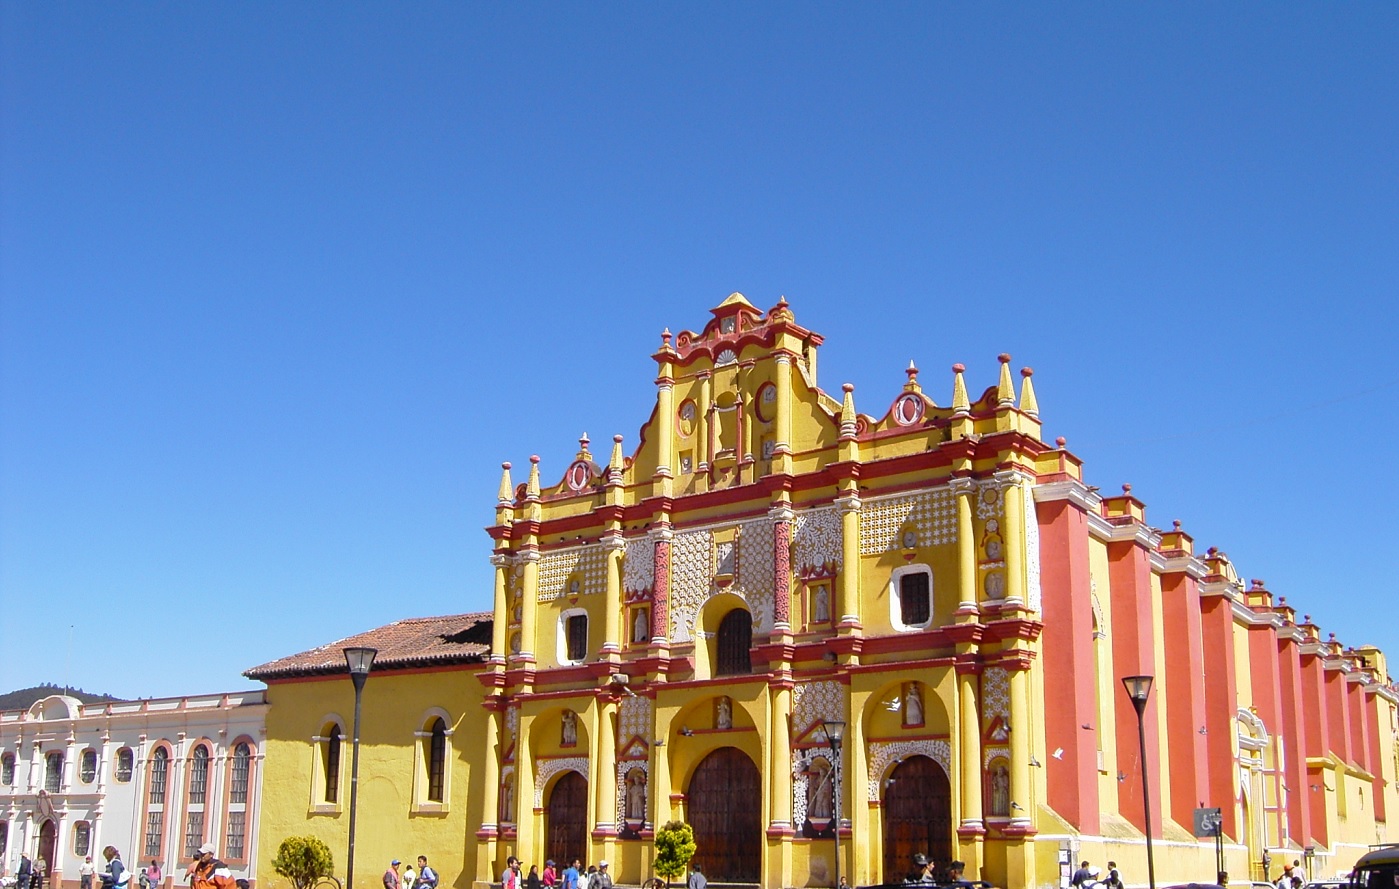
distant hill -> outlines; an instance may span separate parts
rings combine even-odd
[[[0,710],[27,709],[36,702],[48,696],[65,693],[63,687],[48,683],[14,691],[0,695]],[[84,703],[113,702],[123,700],[110,695],[85,692],[80,689],[69,688],[66,693],[70,696]]]

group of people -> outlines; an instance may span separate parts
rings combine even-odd
[[[1120,872],[1115,861],[1107,861],[1107,874],[1105,875],[1100,867],[1091,865],[1089,861],[1084,859],[1071,878],[1070,885],[1077,889],[1123,889],[1123,884]]]
[[[949,861],[944,869],[940,869],[936,861],[931,861],[923,852],[912,855],[913,867],[903,882],[907,885],[919,885],[964,886],[969,887],[974,885],[964,877],[965,863],[958,860]],[[844,884],[844,877],[840,879]]]
[[[602,860],[585,868],[577,857],[561,869],[553,859],[546,860],[542,874],[538,865],[530,865],[527,873],[523,871],[521,863],[517,857],[510,856],[501,879],[503,889],[613,889],[614,884],[609,871],[609,862]]]
[[[401,860],[396,858],[391,861],[389,869],[383,874],[383,884],[386,889],[437,889],[439,882],[439,875],[429,864],[426,856],[418,855],[416,870],[411,862],[400,873]]]
[[[1302,868],[1300,859],[1295,859],[1291,864],[1284,864],[1283,871],[1273,883],[1278,889],[1300,889],[1307,884],[1306,874]]]

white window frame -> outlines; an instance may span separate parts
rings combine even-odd
[[[557,642],[556,649],[557,662],[561,665],[566,666],[580,665],[586,663],[589,647],[586,644],[582,659],[573,660],[568,657],[568,643],[567,628],[569,617],[583,616],[588,622],[585,635],[590,635],[591,629],[591,621],[587,609],[579,607],[573,607],[561,612],[558,619],[556,637]]]
[[[335,815],[342,813],[342,806],[348,791],[346,780],[348,753],[351,742],[349,723],[336,713],[328,713],[319,720],[317,733],[311,737],[310,751],[312,756],[310,789],[309,814]],[[327,724],[334,724],[339,727],[340,752],[337,779],[337,802],[331,803],[325,801],[326,778],[325,763],[325,745],[329,740],[329,736],[319,734]]]
[[[906,632],[921,630],[930,627],[934,619],[934,579],[931,567],[925,563],[916,563],[899,567],[893,570],[889,586],[890,618],[892,627],[896,630]],[[919,573],[928,575],[928,620],[920,624],[905,624],[902,619],[901,594],[901,579],[906,576]]]
[[[414,756],[413,813],[445,813],[450,811],[452,766],[454,755],[453,737],[455,733],[453,717],[443,708],[433,707],[422,714],[418,723],[418,728],[414,733]],[[446,741],[443,766],[442,801],[429,800],[428,750],[432,734],[430,727],[439,717],[444,721]]]

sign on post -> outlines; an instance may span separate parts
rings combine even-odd
[[[1213,837],[1219,836],[1222,824],[1222,810],[1218,808],[1195,808],[1193,815],[1194,836],[1198,838]]]

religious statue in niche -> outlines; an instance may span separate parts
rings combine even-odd
[[[983,547],[986,559],[992,561],[999,561],[1004,557],[1002,540],[998,532],[999,524],[996,519],[989,519],[986,524],[986,535],[984,539]]]
[[[732,706],[730,698],[726,696],[722,696],[717,699],[716,705],[714,726],[717,730],[727,730],[733,728],[732,717]]]
[[[577,745],[577,716],[572,710],[565,710],[562,716],[561,723],[561,746],[566,747],[572,747]]]
[[[1010,812],[1009,776],[1007,767],[1003,762],[999,762],[992,771],[990,780],[991,788],[990,814],[994,816],[1009,816]]]
[[[644,643],[648,641],[649,633],[649,616],[647,608],[636,608],[634,611],[634,616],[632,624],[632,643]]]
[[[817,623],[828,622],[830,618],[829,597],[829,589],[824,583],[815,587],[812,596],[812,620]]]
[[[576,599],[580,592],[580,581],[575,578],[569,581],[568,586],[568,595],[572,598]]]
[[[998,571],[994,571],[987,575],[985,583],[987,596],[992,599],[1000,599],[1004,597],[1005,593],[1005,582],[1004,575]]]
[[[501,824],[515,824],[514,805],[514,774],[510,773],[503,777],[500,791],[498,820]]]
[[[512,654],[520,655],[521,649],[521,635],[518,633],[514,633],[510,639],[510,650]]]
[[[807,795],[807,805],[808,817],[814,821],[818,819],[830,819],[833,814],[833,771],[829,761],[818,757],[812,761],[808,772]]]
[[[903,699],[903,727],[920,727],[924,725],[924,708],[921,695],[920,684],[915,681],[906,683]]]
[[[637,822],[637,826],[645,822],[647,803],[647,779],[646,772],[639,767],[630,769],[626,774],[625,781],[625,819],[630,822]]]

